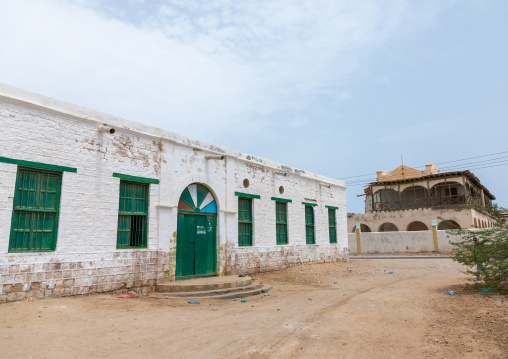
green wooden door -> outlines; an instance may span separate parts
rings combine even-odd
[[[193,184],[188,187],[182,195],[179,207],[177,237],[177,262],[175,275],[177,279],[199,276],[205,276],[216,275],[216,208],[215,201],[206,187],[197,184]]]
[[[215,226],[216,220],[215,215],[207,215],[187,214],[179,213],[178,218],[177,243],[177,260],[176,275],[177,279],[196,276],[208,276],[216,274],[216,246],[215,235],[216,231]]]

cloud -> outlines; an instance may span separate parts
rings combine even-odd
[[[407,1],[367,1],[361,2],[339,1],[197,1],[187,0],[160,1],[139,19],[130,21],[128,8],[109,5],[106,9],[101,2],[69,1],[4,0],[0,4],[0,11],[3,15],[0,30],[3,55],[0,59],[0,81],[134,120],[152,124],[199,138],[211,140],[224,136],[244,133],[247,127],[253,136],[268,131],[278,132],[283,126],[304,127],[312,113],[315,102],[324,92],[333,94],[332,103],[352,98],[347,88],[349,77],[368,65],[372,55],[389,41],[428,25],[441,7],[440,2],[427,2],[423,7]],[[142,2],[130,0],[132,6],[146,6]]]

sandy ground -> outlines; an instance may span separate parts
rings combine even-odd
[[[409,259],[367,260],[353,259],[348,263],[326,264],[296,267],[283,271],[258,275],[256,279],[272,284],[274,288],[268,295],[248,298],[248,302],[232,301],[206,301],[193,305],[184,301],[165,299],[116,299],[111,295],[101,295],[16,302],[0,305],[0,357],[5,358],[164,358],[465,358],[508,358],[508,297],[467,291],[466,276],[460,273],[461,267],[449,259]],[[452,296],[442,293],[453,289],[457,294]]]

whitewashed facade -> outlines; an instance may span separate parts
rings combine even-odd
[[[298,264],[347,260],[347,241],[345,187],[343,182],[313,174],[156,128],[132,122],[4,85],[0,87],[0,300],[17,300],[29,297],[48,297],[110,291],[136,290],[145,292],[153,290],[158,280],[174,280],[177,263],[177,241],[179,202],[181,194],[190,185],[196,183],[206,186],[214,196],[217,208],[216,221],[216,275],[252,273],[279,269]],[[61,191],[56,234],[56,248],[50,251],[12,251],[10,245],[16,184],[19,169],[46,165],[61,174]],[[159,183],[149,183],[147,242],[145,248],[117,249],[120,180],[114,173],[155,180]],[[240,247],[238,243],[238,200],[243,194],[257,196],[252,201],[252,245]],[[271,198],[291,200],[287,205],[288,245],[276,245],[275,200]],[[315,244],[306,244],[305,205],[301,202],[313,204],[315,220]],[[330,243],[328,208],[336,208],[337,243]],[[114,133],[98,131],[101,124],[115,129]],[[243,186],[247,178],[249,186]]]

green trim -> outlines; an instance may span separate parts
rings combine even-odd
[[[184,210],[178,210],[178,213],[185,214],[199,215],[203,216],[207,216],[212,215],[210,214],[216,215],[216,213],[206,212],[197,212],[193,210],[194,211]]]
[[[303,205],[315,207],[316,206],[318,206],[318,204],[312,203],[302,202]]]
[[[118,178],[130,181],[141,182],[146,183],[159,184],[159,180],[157,179],[149,178],[134,176],[123,174],[117,173],[113,173],[113,175],[111,176]]]
[[[250,194],[239,192],[235,192],[235,196],[248,198],[259,199],[261,198],[260,195]]]
[[[288,199],[279,198],[275,197],[271,197],[271,200],[283,202],[290,203],[292,203],[292,200]]]
[[[329,209],[337,210],[340,208],[338,207],[337,207],[325,205],[325,207]]]
[[[48,164],[37,162],[28,161],[8,158],[4,157],[0,157],[0,162],[19,165],[24,166],[51,170],[71,172],[75,173],[77,172],[77,168],[68,167]]]

